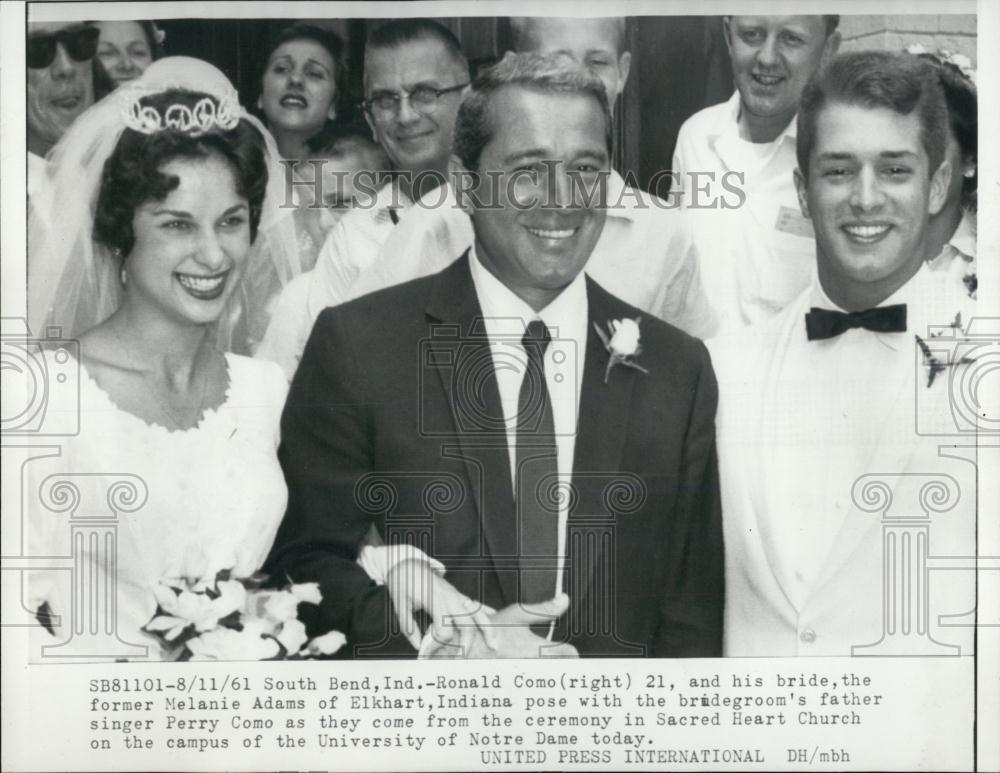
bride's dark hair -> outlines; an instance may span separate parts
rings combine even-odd
[[[249,201],[250,240],[256,239],[268,177],[263,138],[253,126],[243,119],[231,130],[213,129],[197,135],[178,129],[164,129],[148,135],[129,128],[124,131],[113,152],[104,165],[94,219],[93,238],[125,258],[134,246],[133,220],[136,208],[151,200],[162,200],[179,185],[179,178],[160,172],[164,164],[176,159],[203,159],[213,155],[221,156],[233,170],[237,193]],[[192,109],[205,97],[217,103],[210,95],[184,90],[174,89],[143,98],[139,104],[153,108],[163,117],[170,106],[183,105]]]

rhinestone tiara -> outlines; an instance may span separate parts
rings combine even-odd
[[[180,90],[195,91],[188,86],[159,87],[153,91],[134,86],[122,86],[121,109],[123,121],[128,128],[147,135],[166,130],[176,130],[196,137],[214,130],[231,130],[238,125],[242,111],[235,89],[227,89],[222,93],[204,97],[196,102],[193,107],[177,103],[169,105],[162,111],[154,106],[140,104],[143,98],[175,88]]]

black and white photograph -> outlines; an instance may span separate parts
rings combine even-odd
[[[1000,271],[1000,163],[993,143],[977,143],[997,128],[998,8],[984,1],[552,2],[5,2],[0,7],[2,354],[3,770],[998,770],[1000,611]]]

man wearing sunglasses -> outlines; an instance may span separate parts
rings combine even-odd
[[[76,22],[30,22],[28,26],[27,55],[27,150],[42,158],[59,139],[80,113],[94,102],[94,84],[92,60],[96,53],[99,31],[96,27]]]

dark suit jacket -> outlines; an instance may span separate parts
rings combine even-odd
[[[491,355],[466,255],[438,274],[402,284],[324,311],[317,320],[292,383],[282,421],[280,458],[289,488],[288,509],[268,569],[298,581],[320,581],[324,601],[312,627],[343,629],[354,642],[373,645],[354,654],[388,655],[393,617],[386,595],[353,563],[362,540],[374,522],[387,542],[409,541],[447,565],[447,579],[462,592],[497,609],[517,602],[518,537],[506,439]],[[640,362],[648,373],[616,365],[604,383],[608,352],[589,324],[573,469],[573,495],[568,521],[568,569],[563,581],[572,602],[554,637],[573,644],[583,656],[720,656],[723,601],[722,541],[714,424],[718,387],[703,343],[615,298],[587,278],[589,318],[604,327],[609,320],[642,317]]]

